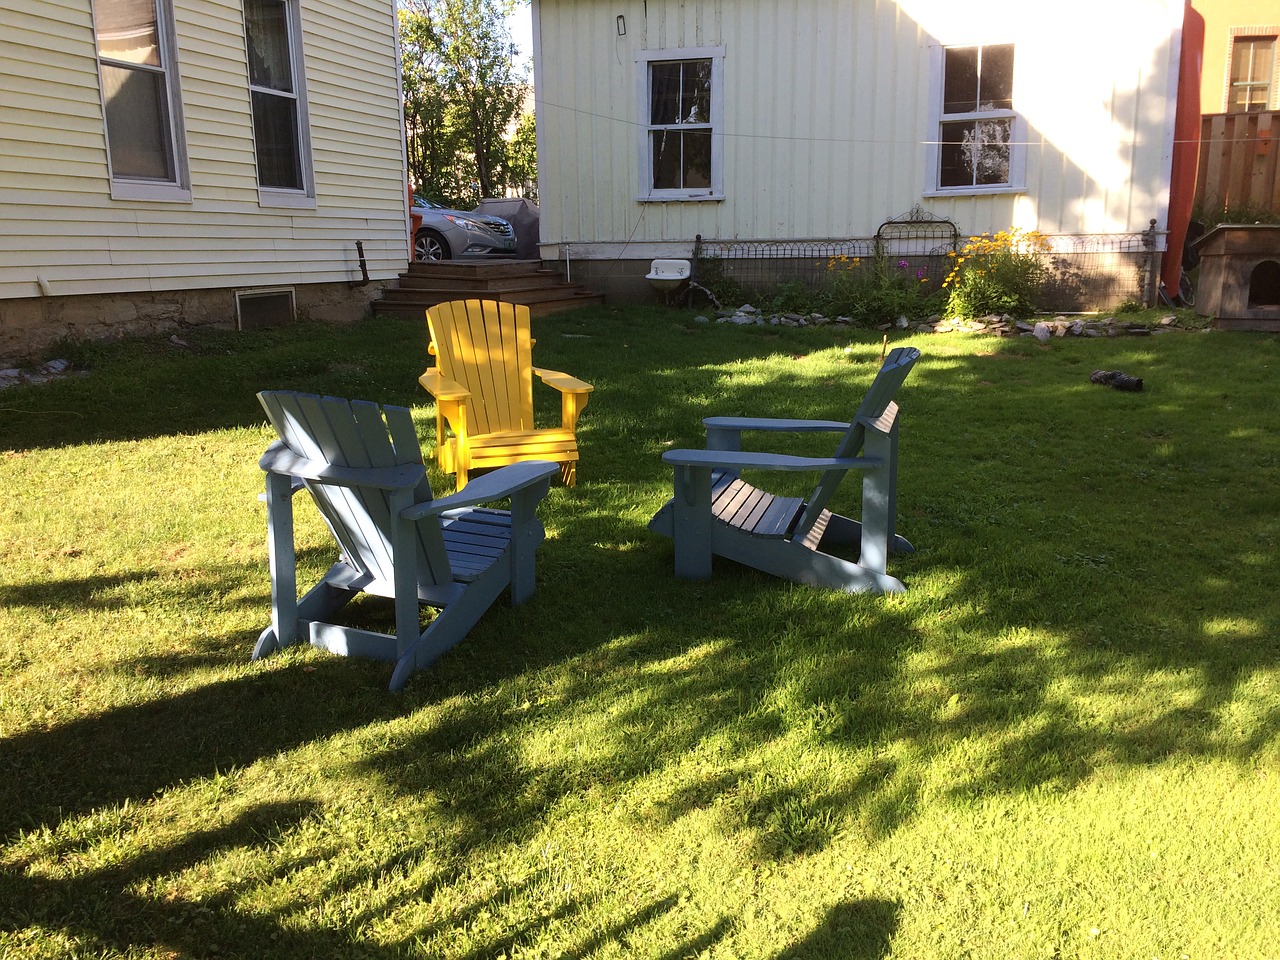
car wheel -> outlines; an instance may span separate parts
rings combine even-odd
[[[415,261],[439,261],[451,259],[451,252],[447,242],[436,230],[422,230],[415,236],[414,249]]]

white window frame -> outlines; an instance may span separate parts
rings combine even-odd
[[[1021,193],[1025,191],[1025,184],[1027,128],[1025,118],[1017,109],[1020,71],[1017,44],[1007,41],[942,44],[930,45],[930,74],[929,129],[925,139],[926,175],[925,197],[962,196]],[[944,115],[945,50],[958,48],[1000,46],[1015,46],[1013,88],[1014,109]],[[948,186],[941,186],[942,126],[944,122],[1006,118],[1012,120],[1010,136],[1009,178],[1007,183]]]
[[[723,180],[724,135],[723,126],[723,66],[725,47],[705,47],[641,51],[636,55],[638,82],[639,118],[639,191],[636,198],[639,202],[690,201],[720,201],[725,199]],[[705,125],[711,130],[711,186],[692,189],[654,189],[651,138],[652,130],[665,128],[651,124],[651,63],[711,60],[711,97],[709,122]]]
[[[310,128],[305,79],[301,16],[299,0],[282,0],[285,10],[285,26],[287,33],[287,44],[294,90],[290,93],[271,88],[255,86],[251,81],[249,66],[250,53],[247,20],[244,25],[246,83],[249,96],[250,122],[253,123],[253,93],[292,98],[296,104],[298,160],[303,185],[296,189],[262,185],[260,172],[257,176],[260,206],[311,209],[316,207],[315,183],[309,132]],[[253,139],[255,166],[258,165],[258,137],[255,129]]]
[[[141,65],[101,56],[96,8],[94,12],[95,56],[98,72],[110,192],[112,199],[191,203],[192,198],[178,68],[178,54],[172,0],[153,0],[156,13],[159,65]],[[172,180],[133,177],[117,174],[112,165],[105,82],[102,71],[103,64],[119,68],[142,70],[162,75],[168,119],[168,148],[172,169]]]

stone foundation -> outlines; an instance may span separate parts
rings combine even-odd
[[[208,327],[232,330],[237,328],[236,291],[251,292],[257,288],[224,288],[140,293],[97,294],[0,300],[0,357],[18,362],[46,354],[54,345],[64,341],[89,341],[158,333],[195,327]],[[294,284],[295,322],[352,323],[370,314],[370,302],[380,296],[385,283],[375,282],[360,286],[344,283]],[[288,285],[274,285],[267,289],[279,289]]]

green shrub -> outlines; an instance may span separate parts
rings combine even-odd
[[[926,268],[913,266],[908,259],[895,259],[881,255],[866,259],[841,255],[828,258],[826,266],[827,282],[820,296],[820,309],[829,314],[850,317],[856,324],[875,325],[902,317],[917,319],[937,313],[939,305],[938,293],[932,288]]]
[[[1036,312],[1038,294],[1048,276],[1047,260],[1048,244],[1042,233],[1013,230],[971,237],[955,256],[955,265],[942,286],[948,293],[944,316],[950,318],[978,317],[993,314],[1006,314],[1016,318],[1028,318]]]

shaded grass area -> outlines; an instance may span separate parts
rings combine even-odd
[[[579,487],[551,491],[535,599],[517,610],[498,603],[463,644],[397,696],[386,694],[387,666],[296,650],[250,665],[247,652],[269,616],[259,456],[270,438],[253,392],[277,386],[412,405],[429,450],[431,411],[415,380],[426,360],[423,325],[379,318],[349,329],[309,327],[246,335],[204,333],[85,349],[86,376],[0,394],[0,549],[0,903],[0,952],[12,956],[533,957],[1261,957],[1273,954],[1280,922],[1280,602],[1275,564],[1280,512],[1276,337],[1217,333],[1049,342],[946,336],[906,338],[925,353],[904,388],[899,528],[920,550],[891,564],[910,589],[895,598],[833,596],[720,563],[709,583],[674,580],[670,544],[644,528],[671,489],[663,449],[700,445],[705,414],[847,417],[879,364],[879,334],[698,324],[683,312],[599,309],[535,320],[538,362],[596,384],[581,424]],[[317,575],[331,559],[323,524],[303,514],[301,565]],[[1088,383],[1097,367],[1143,376],[1147,390],[1129,395]],[[820,453],[821,438],[775,440],[779,449]]]

